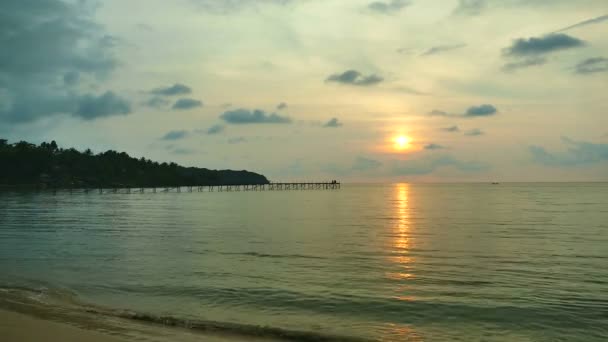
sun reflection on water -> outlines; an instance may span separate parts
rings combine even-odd
[[[390,262],[390,271],[385,272],[385,279],[389,280],[394,287],[391,289],[395,292],[391,297],[393,300],[401,302],[413,302],[418,299],[411,293],[412,283],[416,277],[414,272],[415,258],[411,255],[411,251],[414,246],[414,241],[412,238],[412,231],[414,228],[411,215],[410,185],[406,183],[401,183],[394,186],[392,197],[392,215],[395,219],[393,224],[390,228],[390,254],[389,258]],[[387,324],[384,328],[384,334],[387,340],[396,340],[423,341],[422,337],[416,332],[412,326],[397,324]]]
[[[412,272],[415,260],[410,254],[413,242],[411,235],[412,223],[411,225],[409,190],[410,185],[405,183],[395,185],[394,196],[394,215],[396,218],[396,222],[390,234],[391,238],[391,253],[390,260],[392,263],[391,271],[385,273],[385,278],[399,282],[400,286],[396,291],[400,293],[394,298],[406,298],[411,299],[411,296],[402,294],[408,281],[412,280],[415,276]]]

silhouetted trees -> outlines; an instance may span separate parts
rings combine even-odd
[[[262,175],[248,171],[212,170],[201,168],[179,166],[175,163],[157,163],[143,157],[139,159],[131,157],[126,153],[110,150],[95,155],[90,149],[81,152],[73,148],[63,149],[58,147],[55,141],[41,143],[39,146],[23,141],[11,144],[5,139],[0,139],[0,185],[43,185],[59,187],[111,187],[128,186],[132,187],[165,186],[184,186],[246,184],[267,184],[268,180]]]

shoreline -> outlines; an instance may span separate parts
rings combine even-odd
[[[99,307],[84,304],[70,294],[64,293],[51,295],[47,293],[21,288],[0,288],[0,337],[2,342],[36,342],[40,341],[57,342],[125,342],[133,341],[158,342],[170,341],[175,342],[197,342],[202,340],[212,342],[242,342],[247,341],[270,342],[282,340],[268,337],[254,336],[241,336],[220,331],[205,331],[188,329],[180,326],[168,324],[164,322],[144,321],[135,317],[131,319],[128,314],[116,315]]]
[[[82,302],[73,293],[63,290],[49,290],[39,291],[23,288],[0,288],[0,336],[8,336],[2,342],[18,342],[43,341],[56,342],[72,341],[95,342],[123,342],[135,340],[149,342],[197,342],[202,340],[210,342],[233,342],[244,341],[271,342],[290,341],[313,342],[370,342],[370,340],[356,337],[321,334],[310,331],[288,330],[276,327],[240,324],[238,323],[183,319],[169,316],[159,316],[127,310],[107,308]]]

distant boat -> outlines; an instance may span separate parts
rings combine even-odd
[[[493,182],[490,184],[495,185],[501,184],[498,182]]]

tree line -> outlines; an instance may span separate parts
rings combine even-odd
[[[54,140],[49,143],[45,142],[37,145],[24,141],[10,143],[5,139],[0,139],[0,186],[85,187],[160,187],[251,184],[265,184],[269,183],[265,176],[248,171],[218,170],[181,166],[175,163],[160,163],[144,158],[133,158],[126,153],[110,150],[96,154],[89,149],[82,151],[72,148],[60,148]]]

